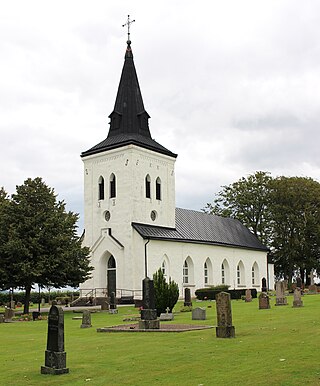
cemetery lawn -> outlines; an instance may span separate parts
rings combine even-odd
[[[235,327],[236,339],[216,339],[214,329],[174,333],[131,333],[127,332],[109,333],[97,333],[96,328],[126,323],[123,318],[137,315],[138,311],[132,306],[119,307],[119,315],[98,312],[92,314],[92,328],[80,329],[81,320],[72,320],[72,317],[82,315],[71,312],[65,312],[65,349],[67,353],[67,366],[70,370],[69,374],[56,376],[40,374],[40,368],[44,363],[47,334],[47,321],[4,323],[0,324],[0,337],[1,341],[0,360],[1,369],[0,382],[1,386],[14,385],[90,385],[94,386],[117,385],[181,385],[185,386],[240,385],[320,385],[320,365],[319,356],[320,334],[320,295],[307,295],[302,298],[304,304],[304,308],[291,308],[293,297],[288,297],[288,306],[274,307],[275,298],[271,298],[271,310],[259,310],[257,298],[251,304],[243,301],[232,301],[233,324]],[[215,325],[216,319],[215,302],[193,302],[193,306],[207,307],[207,321],[192,321],[190,312],[176,313],[174,322],[161,322],[166,323],[209,325]],[[181,302],[176,306],[175,311],[179,311],[181,307]]]

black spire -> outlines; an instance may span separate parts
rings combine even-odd
[[[130,38],[130,34],[128,31],[128,36],[127,47],[120,81],[113,111],[109,116],[110,120],[110,127],[108,135],[105,140],[88,150],[82,153],[81,157],[132,144],[173,157],[178,157],[173,153],[152,139],[149,129],[148,121],[150,117],[144,107],[143,101],[137,76],[134,64]]]
[[[109,116],[110,120],[110,128],[108,136],[109,137],[121,134],[139,134],[149,138],[151,138],[148,122],[149,116],[144,107],[143,101],[137,76],[134,64],[130,40],[128,40],[124,63],[113,112]]]

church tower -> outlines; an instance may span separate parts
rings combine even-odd
[[[91,263],[94,267],[93,278],[83,284],[81,288],[107,288],[108,292],[123,288],[124,283],[132,289],[138,285],[145,272],[135,272],[142,267],[135,263],[137,251],[132,223],[138,223],[171,228],[175,228],[175,179],[174,166],[177,155],[173,153],[152,139],[149,128],[149,115],[145,109],[135,68],[131,46],[131,42],[128,38],[123,67],[113,112],[109,115],[110,121],[109,133],[106,139],[81,154],[84,165],[84,224],[85,228],[84,245],[91,248]],[[142,254],[138,259],[144,259]]]

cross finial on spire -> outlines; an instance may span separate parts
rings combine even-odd
[[[130,27],[133,22],[135,22],[135,20],[130,20],[130,15],[128,15],[128,18],[126,23],[121,26],[123,27],[127,26],[128,33],[127,31],[128,37],[127,44],[129,45],[131,44],[130,35]]]

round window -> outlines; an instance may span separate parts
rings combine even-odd
[[[155,221],[157,217],[157,212],[154,210],[152,210],[150,214],[150,216],[153,222],[154,221]]]
[[[105,220],[108,221],[110,220],[111,215],[109,211],[106,211],[105,214]]]

